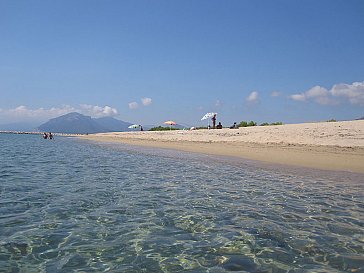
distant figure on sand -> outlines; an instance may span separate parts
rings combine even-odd
[[[232,129],[238,129],[238,127],[235,121],[234,124],[229,128]]]
[[[140,131],[143,131],[143,128],[140,124]]]
[[[222,125],[220,121],[216,127],[216,129],[222,129]]]

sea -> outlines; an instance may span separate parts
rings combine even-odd
[[[0,134],[0,272],[209,272],[213,273],[234,272],[364,272],[364,175],[347,172],[324,171],[267,164],[252,161],[169,150],[136,147],[113,143],[101,143],[65,137],[56,136],[54,140],[45,140],[40,135]]]

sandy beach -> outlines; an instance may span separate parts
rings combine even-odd
[[[173,149],[215,155],[222,155],[274,163],[328,170],[337,170],[364,173],[364,120],[354,121],[310,123],[279,125],[275,126],[267,126],[245,127],[237,129],[192,130],[152,131],[121,132],[103,133],[81,136],[82,139],[110,142],[118,142],[133,145]]]

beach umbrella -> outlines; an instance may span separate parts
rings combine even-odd
[[[217,115],[217,113],[211,112],[207,113],[200,119],[203,120],[210,119],[211,118],[216,115]]]
[[[138,128],[141,126],[137,124],[132,124],[134,125],[131,125],[127,128],[134,129]]]
[[[171,120],[164,122],[164,124],[170,125],[170,131],[171,129],[172,124],[173,125],[177,125],[175,124],[177,123]]]
[[[218,114],[213,112],[209,112],[205,114],[201,119],[202,120],[206,120],[207,118],[208,122],[208,127],[209,125],[209,119],[217,115]]]
[[[165,124],[172,125],[176,125],[176,122],[169,120],[171,121],[167,121],[163,123]]]

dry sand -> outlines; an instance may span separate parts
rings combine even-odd
[[[209,154],[231,156],[267,162],[329,170],[337,170],[364,173],[364,120],[358,121],[292,124],[273,126],[260,126],[235,129],[195,130],[162,131],[156,132],[145,131],[141,132],[119,132],[95,134],[81,137],[90,140],[112,142],[119,142],[133,145],[165,148]]]

